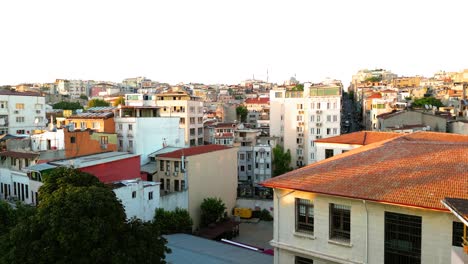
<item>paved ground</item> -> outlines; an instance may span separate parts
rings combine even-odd
[[[273,247],[269,243],[273,238],[273,221],[268,222],[264,221],[260,221],[257,223],[241,223],[239,227],[239,235],[231,240],[265,249],[270,249]]]

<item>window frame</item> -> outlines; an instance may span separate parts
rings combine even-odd
[[[339,204],[330,203],[329,210],[330,210],[329,217],[329,239],[335,241],[346,243],[350,243],[351,239],[351,206]]]
[[[309,234],[313,235],[314,233],[314,204],[312,200],[304,199],[300,198],[296,198],[295,201],[295,231],[297,232]],[[301,212],[303,207],[303,215]]]

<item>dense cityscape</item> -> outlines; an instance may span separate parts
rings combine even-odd
[[[52,263],[56,262],[133,263],[468,263],[468,69],[457,72],[438,71],[431,76],[401,76],[388,69],[358,69],[348,84],[329,77],[318,83],[291,78],[280,84],[253,78],[236,84],[162,83],[146,77],[127,78],[118,83],[107,81],[56,79],[48,83],[27,83],[3,85],[0,92],[0,263]]]

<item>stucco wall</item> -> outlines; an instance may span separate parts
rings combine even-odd
[[[316,161],[320,161],[325,159],[325,150],[328,149],[333,149],[334,154],[332,155],[335,156],[343,153],[343,150],[346,151],[361,147],[362,145],[343,144],[331,143],[316,143]]]
[[[446,132],[446,124],[447,122],[445,118],[438,116],[432,115],[432,112],[428,112],[424,114],[420,112],[412,111],[408,111],[392,117],[385,119],[379,119],[380,127],[380,131],[386,131],[388,127],[392,127],[406,125],[416,125],[420,124],[431,127],[431,131]]]
[[[204,198],[214,197],[218,197],[225,203],[228,215],[231,215],[232,210],[235,206],[237,193],[237,147],[224,150],[216,151],[187,157],[187,174],[188,182],[189,202],[188,206],[190,215],[192,216],[194,223],[194,228],[198,227],[200,222],[200,206]]]
[[[304,254],[314,258],[342,263],[364,263],[366,254],[366,208],[362,200],[347,199],[310,193],[298,192],[298,191],[288,194],[289,190],[276,191],[274,202],[277,207],[278,200],[276,195],[280,196],[280,210],[275,210],[274,229],[274,244],[292,253]],[[452,222],[457,220],[451,213],[397,206],[371,202],[367,202],[368,220],[368,263],[384,263],[384,211],[420,216],[422,217],[421,263],[450,263],[452,248],[451,244],[452,238]],[[331,203],[351,206],[351,237],[349,245],[340,245],[329,241],[329,207]],[[305,235],[295,232],[295,198],[301,198],[313,200],[314,204],[314,220],[315,230],[314,235]],[[294,263],[292,259],[279,252],[279,255],[275,255],[275,263]]]
[[[166,195],[160,197],[160,203],[159,207],[165,209],[163,210],[171,211],[175,210],[177,207],[183,209],[188,209],[188,191],[185,191],[181,192],[173,192]]]
[[[137,181],[137,182],[128,184],[127,186],[121,187],[113,190],[116,195],[118,199],[120,199],[124,207],[127,219],[134,217],[136,217],[144,221],[149,221],[153,220],[156,208],[158,208],[159,204],[160,195],[159,190],[159,183],[151,183],[151,185],[147,185],[144,181]],[[150,201],[149,196],[149,192],[153,192],[153,197]],[[136,197],[132,199],[132,193],[134,190],[136,193]]]

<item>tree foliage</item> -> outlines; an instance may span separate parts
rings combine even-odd
[[[227,209],[223,201],[219,198],[205,198],[202,203],[200,207],[201,207],[201,225],[204,226],[208,226],[209,224],[213,224],[219,222],[223,217],[225,210]]]
[[[40,199],[36,212],[26,217],[17,218],[17,222],[1,240],[0,251],[0,263],[135,263],[165,263],[166,241],[161,236],[156,226],[134,220],[127,222],[124,210],[120,202],[116,197],[113,191],[92,175],[68,168],[59,168],[43,179],[45,184],[39,189]]]
[[[96,98],[94,99],[90,99],[92,100],[88,101],[88,107],[101,107],[110,106],[110,103],[107,102],[101,99]]]
[[[155,214],[155,218],[154,216],[153,224],[157,225],[162,234],[189,233],[191,233],[192,229],[193,222],[187,210],[179,208],[177,208],[173,211],[167,211],[162,208],[157,208]]]
[[[439,107],[443,106],[442,102],[438,99],[433,97],[423,97],[425,98],[421,98],[415,99],[412,105],[418,107],[424,107],[424,105],[430,105],[434,106]]]
[[[292,91],[304,91],[304,84],[296,84],[296,86],[292,88]]]
[[[373,82],[378,82],[382,81],[382,78],[377,76],[374,76],[370,77],[364,80],[367,82],[370,82],[375,83]]]
[[[83,108],[79,102],[73,102],[61,101],[63,102],[59,102],[53,105],[53,109],[71,110],[83,109]]]
[[[119,105],[125,105],[125,100],[123,96],[119,96],[117,100],[115,102],[114,100],[113,106],[116,107]]]
[[[291,156],[289,148],[285,153],[283,147],[279,145],[277,145],[277,146],[273,148],[273,158],[274,176],[276,176],[281,175],[292,170],[290,166],[291,160]]]
[[[239,118],[240,116],[240,121],[243,122],[247,121],[246,120],[246,119],[248,112],[247,108],[244,106],[238,106],[236,109],[236,113]]]
[[[84,94],[81,94],[80,97],[80,99],[87,100],[88,100],[88,96]]]

